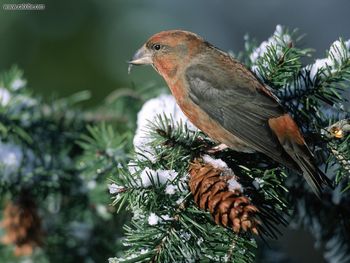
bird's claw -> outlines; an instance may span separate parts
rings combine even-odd
[[[207,153],[211,153],[212,154],[220,152],[230,147],[226,146],[228,145],[222,144],[221,144],[214,146],[207,150]]]

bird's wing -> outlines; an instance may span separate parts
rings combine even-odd
[[[277,161],[291,168],[296,169],[294,161],[286,154],[276,136],[269,127],[268,120],[284,114],[283,109],[274,98],[268,95],[268,91],[260,89],[262,86],[251,72],[242,65],[237,63],[236,67],[231,67],[231,70],[238,70],[234,72],[227,70],[223,70],[213,64],[209,66],[199,63],[188,67],[185,74],[188,85],[190,99],[228,131],[239,138],[254,149],[267,155]]]

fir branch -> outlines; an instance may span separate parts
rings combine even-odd
[[[301,49],[297,47],[297,43],[301,40],[302,37],[297,35],[297,29],[290,33],[289,30],[278,25],[272,37],[265,41],[251,53],[250,57],[252,62],[251,68],[262,80],[262,81],[276,90],[281,88],[289,82],[300,70],[302,66],[301,59],[305,57],[310,57],[312,49]]]
[[[306,50],[299,49],[295,47],[291,44],[286,44],[281,51],[281,55],[278,55],[279,51],[276,46],[267,47],[267,51],[262,58],[258,60],[257,64],[259,76],[263,76],[263,81],[275,89],[278,89],[282,87],[292,79],[302,66],[301,61],[302,58],[310,55],[310,51],[306,49]]]
[[[295,75],[294,80],[279,91],[278,96],[284,104],[294,112],[299,109],[308,109],[313,108],[313,111],[317,111],[318,106],[320,102],[332,105],[343,100],[339,93],[341,91],[346,87],[350,74],[350,60],[348,48],[346,47],[345,42],[340,39],[340,40],[333,43],[326,59],[321,61],[317,59],[315,64],[302,69]],[[310,115],[315,117],[315,114]]]
[[[286,226],[288,223],[285,217],[287,217],[290,213],[287,202],[283,194],[288,191],[283,184],[288,175],[276,168],[263,171],[256,169],[252,170],[241,165],[240,166],[253,181],[250,183],[254,185],[254,188],[249,188],[246,190],[251,196],[252,202],[258,207],[259,211],[258,215],[263,223],[261,229],[263,234],[271,238],[277,238],[280,233],[277,227],[279,225]]]
[[[188,128],[187,124],[181,121],[177,123],[173,120],[171,116],[169,118],[165,115],[157,115],[157,116],[154,122],[150,122],[147,128],[149,131],[149,136],[153,138],[150,144],[153,148],[157,149],[159,145],[163,145],[169,147],[174,151],[178,150],[182,150],[181,156],[186,157],[187,155],[189,159],[192,159],[199,155],[203,150],[208,148],[214,145],[212,141],[204,136],[200,131],[194,131]],[[186,161],[186,159],[182,160]]]
[[[343,142],[337,143],[331,141],[327,144],[332,154],[339,165],[340,169],[337,170],[335,178],[336,179],[336,183],[338,183],[343,180],[348,180],[348,184],[343,191],[346,191],[350,189],[350,153],[348,145],[349,147],[350,136],[346,136],[348,137],[342,141]],[[331,160],[327,161],[331,163]]]
[[[90,259],[101,261],[101,250],[104,256],[117,246],[113,241],[108,244],[101,237],[114,241],[120,227],[112,221],[112,216],[103,203],[107,201],[105,186],[99,187],[94,179],[88,178],[81,170],[77,168],[76,161],[83,153],[82,148],[75,142],[85,134],[88,122],[84,120],[82,111],[78,109],[76,104],[89,98],[89,92],[81,92],[70,97],[46,103],[39,97],[33,95],[27,88],[21,72],[15,68],[0,76],[0,197],[4,206],[8,199],[16,199],[19,195],[30,196],[36,204],[45,229],[43,247],[27,258],[39,262],[73,262]],[[24,214],[25,219],[31,221],[31,215]],[[1,246],[1,255],[8,248]],[[93,238],[89,237],[94,233],[100,233]],[[90,170],[89,173],[96,173],[96,170]],[[109,227],[105,228],[107,222]],[[23,240],[19,241],[24,244]]]
[[[59,191],[64,188],[66,177],[70,174],[74,174],[73,162],[72,158],[76,150],[74,142],[84,129],[81,119],[78,116],[78,111],[70,110],[63,111],[61,107],[65,107],[87,97],[85,92],[72,97],[72,100],[68,99],[65,104],[62,100],[49,106],[43,103],[41,99],[34,97],[26,87],[26,81],[22,79],[22,72],[14,68],[1,76],[0,83],[3,94],[7,94],[8,101],[0,103],[0,136],[3,144],[9,146],[8,151],[15,153],[17,165],[14,169],[9,170],[6,163],[3,164],[3,171],[8,170],[0,175],[0,183],[1,187],[4,192],[9,191],[16,195],[23,190],[30,189],[36,184],[38,188],[32,193],[38,196],[46,196],[51,191]]]
[[[87,175],[90,178],[94,178],[96,175],[103,178],[108,174],[111,174],[117,171],[118,167],[123,163],[127,163],[128,159],[128,152],[130,152],[130,141],[128,133],[122,134],[115,132],[111,125],[107,125],[106,123],[102,123],[98,126],[87,126],[88,134],[82,134],[80,139],[76,143],[84,150],[84,154],[78,160],[78,166],[82,173]]]
[[[189,161],[202,154],[211,142],[195,131],[189,130],[185,124],[177,123],[163,116],[158,116],[148,127],[152,154],[156,155],[156,163],[144,158],[133,160],[132,165],[136,167],[129,171],[124,170],[113,180],[118,190],[114,198],[114,205],[120,206],[124,205],[134,213],[130,226],[125,228],[127,236],[126,244],[133,245],[128,249],[125,257],[117,259],[110,259],[111,262],[130,262],[134,261],[147,262],[172,262],[181,261],[186,262],[190,258],[200,260],[221,260],[227,262],[250,262],[253,258],[254,242],[249,235],[237,235],[230,230],[216,225],[210,218],[208,213],[197,208],[188,192],[186,185]],[[261,234],[274,238],[278,232],[276,225],[286,223],[282,215],[287,212],[287,206],[279,191],[285,191],[281,185],[285,176],[277,177],[275,168],[262,174],[259,170],[252,170],[239,166],[246,179],[242,178],[246,190],[252,201],[258,205],[260,218],[263,223]],[[253,180],[260,175],[265,182],[258,193],[254,191]],[[169,169],[174,169],[177,173],[177,177],[163,177],[169,173]],[[177,190],[167,193],[168,186],[175,186]],[[191,234],[185,242],[181,233],[187,233]],[[203,240],[200,246],[196,245],[197,240]],[[213,238],[220,232],[220,240]],[[223,243],[223,236],[226,236],[227,242]],[[249,252],[242,253],[247,247]]]

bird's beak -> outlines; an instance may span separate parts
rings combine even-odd
[[[128,61],[129,66],[128,68],[128,72],[129,74],[133,65],[149,65],[153,63],[152,59],[152,55],[150,51],[144,46],[143,46],[136,52],[131,61]]]

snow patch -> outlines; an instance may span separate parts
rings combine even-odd
[[[154,150],[149,145],[152,140],[149,136],[147,126],[148,128],[149,123],[154,121],[158,115],[164,114],[167,116],[172,117],[175,123],[178,122],[186,123],[190,130],[198,130],[194,126],[183,113],[177,104],[173,96],[169,95],[161,95],[157,97],[149,100],[143,105],[143,106],[139,112],[137,118],[137,129],[133,141],[135,152],[137,153],[140,160],[148,159],[152,162],[156,161]]]
[[[215,168],[220,169],[228,169],[228,166],[223,160],[219,159],[215,159],[208,155],[203,155],[202,157],[205,163],[207,163],[211,165]]]
[[[167,186],[165,190],[165,193],[169,195],[174,195],[177,189],[177,186],[173,185],[174,184],[171,184],[167,185]]]
[[[322,59],[316,59],[314,63],[315,64],[308,65],[306,68],[311,71],[310,72],[310,77],[313,81],[317,74],[320,70],[324,70],[324,71],[325,76],[326,75],[330,73],[325,70],[329,68],[331,73],[332,73],[337,70],[336,69],[336,64],[341,64],[344,59],[345,58],[349,58],[350,56],[350,40],[344,42],[346,49],[344,51],[342,43],[338,40],[334,42],[331,44],[327,57]]]
[[[264,181],[263,179],[259,178],[255,178],[252,183],[253,185],[256,189],[261,189],[259,188],[263,185]]]
[[[150,213],[149,217],[148,218],[148,224],[153,226],[158,224],[160,218],[154,213]]]
[[[178,173],[174,170],[153,170],[148,167],[147,167],[141,172],[140,177],[140,185],[138,186],[148,187],[152,185],[153,184],[159,185],[163,185],[168,181],[172,181],[177,177]]]
[[[262,42],[258,47],[254,49],[250,56],[250,59],[252,63],[256,63],[259,58],[265,55],[266,52],[268,52],[269,47],[274,46],[276,47],[276,50],[279,55],[282,56],[282,47],[286,45],[285,44],[290,42],[292,37],[288,34],[283,34],[283,29],[281,25],[277,25],[275,31],[271,37],[267,40]]]
[[[7,106],[11,98],[11,96],[10,92],[6,89],[2,87],[0,87],[0,105],[3,106]]]
[[[243,188],[241,184],[236,180],[237,179],[233,177],[233,178],[227,181],[229,190],[232,191],[238,191],[243,192]]]
[[[120,190],[124,188],[124,187],[118,185],[114,183],[108,185],[109,193],[112,194],[117,194],[121,191]]]
[[[11,89],[15,91],[20,89],[22,88],[26,85],[26,81],[22,79],[15,79],[11,84]]]
[[[23,159],[23,153],[20,147],[12,143],[4,143],[0,141],[0,167],[2,175],[6,177],[18,170],[20,166]]]

